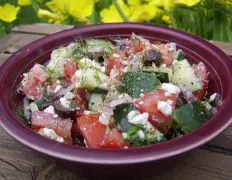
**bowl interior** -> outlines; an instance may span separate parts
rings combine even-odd
[[[156,153],[150,154],[149,160],[158,159],[162,157],[166,157],[186,151],[198,146],[212,138],[225,128],[231,121],[231,113],[226,111],[227,105],[232,104],[228,99],[232,99],[232,86],[227,82],[232,82],[232,75],[228,66],[231,66],[229,58],[218,49],[207,42],[197,37],[181,32],[167,28],[158,27],[149,25],[133,24],[111,24],[107,25],[99,25],[73,29],[52,35],[37,41],[25,47],[12,56],[2,66],[0,71],[1,75],[0,80],[0,91],[1,95],[0,100],[2,126],[14,137],[30,147],[35,148],[35,140],[39,142],[42,146],[39,151],[55,156],[72,160],[80,161],[80,155],[76,155],[76,159],[69,156],[78,150],[84,153],[89,153],[91,157],[93,150],[80,150],[80,148],[74,148],[70,146],[56,143],[57,150],[51,149],[45,142],[54,143],[33,133],[30,128],[22,128],[26,127],[21,121],[14,107],[22,106],[22,96],[18,94],[16,90],[22,78],[22,74],[26,72],[36,63],[44,64],[49,60],[52,50],[78,40],[82,40],[92,38],[97,38],[111,40],[118,37],[122,38],[129,37],[132,32],[145,38],[153,42],[157,41],[166,42],[175,42],[178,48],[182,49],[187,55],[187,59],[192,63],[202,62],[206,65],[207,69],[210,73],[209,80],[209,93],[217,92],[221,95],[223,103],[222,107],[218,113],[199,129],[183,137],[159,144],[137,149],[144,149],[140,153],[148,153],[140,156],[144,158],[149,155],[148,151],[150,152],[149,148],[156,148]],[[69,151],[61,157],[60,153],[65,149]],[[111,154],[107,152],[109,156],[105,156],[103,160],[107,158],[112,159]],[[14,131],[17,125],[18,130]],[[113,154],[113,157],[120,156]],[[123,159],[121,156],[118,160]],[[121,150],[124,151],[131,151],[129,150]],[[99,160],[102,155],[99,155]],[[181,145],[179,148],[178,143]],[[221,118],[221,121],[217,120]],[[177,141],[181,139],[183,141]],[[127,157],[126,159],[131,159]]]

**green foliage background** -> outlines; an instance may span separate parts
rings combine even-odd
[[[167,13],[169,16],[171,21],[170,23],[164,22],[159,16],[144,23],[152,23],[160,25],[168,26],[188,32],[192,33],[207,39],[211,40],[228,41],[232,42],[232,0],[201,0],[201,2],[196,5],[191,7],[183,6],[179,6],[172,9]],[[30,24],[42,22],[47,23],[49,22],[37,16],[37,12],[39,8],[48,9],[45,4],[48,0],[31,0],[32,5],[28,6],[23,6],[20,11],[18,15],[16,20],[10,23],[5,22],[0,20],[0,38],[10,32],[13,27],[22,24]],[[99,0],[95,5],[93,13],[88,18],[90,24],[102,23],[100,15],[100,11],[103,9],[108,8],[117,1],[111,0]],[[70,16],[64,19],[61,24],[71,24],[76,26],[85,25],[86,23],[74,18]],[[5,5],[3,4],[9,3],[14,5],[18,5],[16,0],[0,0],[0,5]],[[123,11],[120,15],[124,16]]]

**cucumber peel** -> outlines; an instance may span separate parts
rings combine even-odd
[[[204,123],[207,121],[210,116],[211,112],[210,111],[202,102],[197,101],[195,102],[186,104],[183,106],[182,106],[174,111],[174,118],[176,123],[184,133],[190,132],[199,127]]]
[[[120,92],[126,93],[132,97],[132,98],[136,98],[140,96],[141,94],[152,91],[152,90],[160,87],[161,83],[154,73],[144,72],[129,72],[125,73],[122,80],[122,84],[119,89]]]
[[[121,104],[123,105],[116,106],[116,108],[114,110],[114,114],[113,116],[115,120],[119,125],[123,132],[127,132],[129,128],[130,129],[133,125],[134,124],[129,123],[127,116],[130,111],[135,110],[136,110],[135,106],[132,104]]]
[[[179,85],[177,84],[181,84],[189,88],[192,92],[201,90],[202,88],[202,86],[199,77],[198,79],[194,73],[194,71],[189,62],[185,59],[181,61],[176,61],[173,65],[173,73],[172,77],[170,81],[174,84]]]

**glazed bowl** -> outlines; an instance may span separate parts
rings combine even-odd
[[[122,24],[110,24],[87,26],[68,30],[44,37],[26,46],[7,59],[5,63],[0,67],[0,122],[3,129],[18,141],[31,148],[57,160],[68,167],[75,169],[85,175],[120,174],[129,175],[133,174],[137,176],[138,173],[142,174],[152,168],[152,174],[156,170],[166,167],[169,163],[174,162],[173,159],[177,158],[189,151],[211,140],[232,123],[232,112],[230,109],[232,105],[232,83],[232,66],[232,62],[229,57],[216,47],[208,42],[198,37],[182,32],[173,29],[151,25],[127,23]],[[35,133],[23,123],[15,110],[15,106],[22,106],[22,96],[18,94],[16,90],[22,77],[22,74],[26,72],[36,63],[44,64],[49,60],[51,52],[58,47],[66,45],[77,40],[81,40],[90,38],[111,39],[115,37],[128,37],[132,32],[150,40],[150,41],[175,42],[179,48],[186,52],[188,58],[192,63],[203,62],[210,73],[209,80],[209,92],[218,92],[222,98],[222,105],[219,111],[206,123],[196,130],[186,135],[162,143],[149,146],[119,150],[110,150],[88,149],[59,143],[45,138]]]

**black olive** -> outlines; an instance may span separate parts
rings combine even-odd
[[[159,66],[161,63],[163,59],[162,58],[162,53],[157,50],[153,49],[146,51],[143,56],[143,62],[145,66],[151,66],[153,62],[156,66]]]

